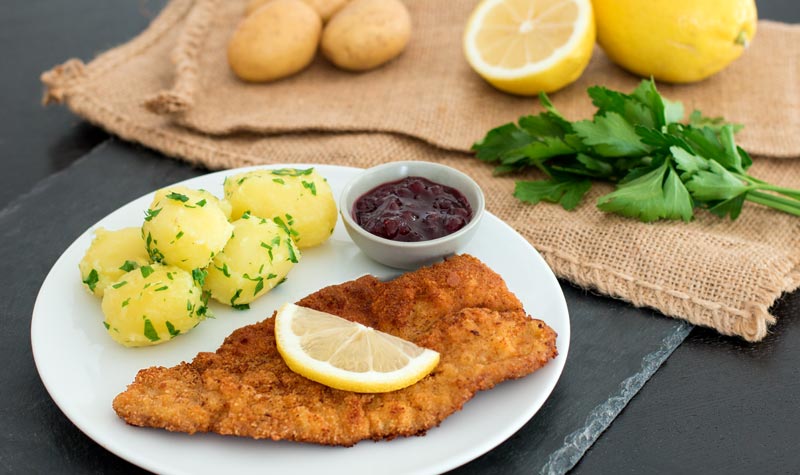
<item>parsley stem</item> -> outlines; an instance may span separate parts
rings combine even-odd
[[[748,175],[735,174],[741,179],[749,183],[755,189],[772,191],[800,201],[800,190],[776,186],[755,178]]]
[[[776,186],[767,184],[760,184],[755,186],[759,189],[773,191],[795,199],[800,201],[800,190],[795,190]]]
[[[750,191],[747,195],[747,200],[767,206],[793,215],[800,216],[800,202],[791,200],[778,196],[772,195],[758,191]]]

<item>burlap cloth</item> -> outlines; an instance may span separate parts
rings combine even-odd
[[[382,68],[361,75],[339,71],[320,58],[300,75],[270,84],[243,84],[230,73],[225,58],[225,42],[242,14],[245,0],[172,0],[143,34],[85,64],[73,59],[44,74],[45,102],[63,102],[75,113],[117,135],[187,161],[214,169],[271,163],[302,162],[366,167],[392,160],[432,160],[449,165],[470,174],[484,188],[488,209],[514,227],[539,250],[557,275],[579,285],[751,341],[762,340],[774,318],[768,311],[780,294],[800,287],[800,219],[748,203],[738,221],[722,220],[702,211],[691,224],[667,222],[648,224],[601,213],[594,207],[594,199],[612,189],[607,185],[595,186],[582,206],[570,213],[553,204],[525,205],[511,197],[516,176],[493,177],[491,168],[468,155],[470,145],[493,127],[537,110],[534,99],[511,97],[491,89],[469,69],[460,48],[463,25],[475,1],[407,0],[415,28],[411,43],[401,57]],[[746,125],[737,138],[757,159],[750,173],[778,185],[800,187],[800,162],[786,158],[800,157],[800,27],[762,21],[755,41],[743,57],[717,76],[692,86],[659,86],[666,97]],[[551,97],[563,114],[574,119],[588,117],[593,109],[584,92],[589,85],[599,84],[628,91],[640,81],[611,64],[598,48],[589,67],[578,82]]]

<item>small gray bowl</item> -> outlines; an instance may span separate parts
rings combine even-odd
[[[368,257],[387,266],[403,269],[413,269],[434,263],[456,252],[469,242],[477,230],[485,209],[484,195],[477,183],[465,174],[450,167],[431,162],[417,161],[403,161],[383,164],[366,170],[346,185],[339,199],[340,210],[346,230],[354,242]],[[440,184],[454,188],[462,193],[468,201],[472,209],[472,218],[463,228],[451,234],[433,240],[416,242],[400,242],[387,239],[371,234],[356,223],[352,213],[355,201],[369,191],[382,184],[400,180],[409,176],[419,176]]]

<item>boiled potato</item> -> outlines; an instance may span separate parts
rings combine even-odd
[[[319,15],[307,4],[300,0],[271,0],[242,20],[229,41],[227,55],[229,64],[234,73],[242,80],[256,82],[271,81],[297,73],[308,65],[314,58],[319,41],[322,25]]]
[[[248,211],[253,215],[266,218],[287,229],[300,249],[306,249],[322,243],[332,234],[337,220],[337,213],[335,201],[327,181],[311,168],[303,170],[289,169],[261,170],[248,172],[227,178],[224,184],[225,196],[231,205],[233,219]]]
[[[410,16],[405,6],[398,0],[353,0],[338,12],[327,24],[322,35],[321,48],[324,56],[340,68],[353,71],[364,71],[380,66],[399,55],[405,48],[409,40],[411,29]]]
[[[326,22],[350,0],[302,0],[315,10],[324,22]],[[263,5],[272,0],[252,0],[248,3],[245,15],[249,15]]]
[[[238,308],[242,308],[257,298],[266,293],[282,281],[300,257],[300,252],[286,230],[269,220],[245,213],[242,218],[234,222],[234,235],[221,252],[217,254],[208,269],[208,274],[205,280],[204,289],[210,292],[211,297],[220,302]]]
[[[102,310],[105,317],[104,325],[113,339],[122,345],[130,347],[156,345],[167,341],[194,328],[208,314],[202,291],[190,273],[177,267],[154,264],[149,266],[144,266],[126,273],[116,282],[107,288],[102,301]]]
[[[79,264],[82,282],[87,290],[95,296],[102,298],[106,287],[117,280],[127,272],[150,262],[147,250],[141,238],[141,229],[133,227],[112,231],[100,228],[95,231],[95,236],[88,250]]]
[[[231,236],[233,229],[219,203],[208,199],[208,192],[200,192],[181,186],[174,186],[158,190],[150,207],[147,211],[141,234],[151,259],[155,262],[173,265],[188,271],[206,267],[216,253],[220,252]]]
[[[212,203],[217,205],[221,209],[228,220],[230,221],[231,217],[232,208],[230,204],[227,200],[221,200],[210,192],[206,190],[202,189],[195,190],[199,195],[201,197]]]

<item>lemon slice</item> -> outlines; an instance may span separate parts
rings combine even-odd
[[[595,27],[591,0],[483,0],[473,12],[467,24],[463,41],[466,58],[474,70],[491,84],[503,91],[523,95],[534,95],[540,92],[553,92],[575,81],[588,64],[595,40]]]
[[[389,392],[412,385],[430,373],[439,362],[439,353],[416,345],[410,342],[334,315],[287,303],[276,312],[275,333],[277,348],[291,370],[307,378],[336,389],[365,393]]]

